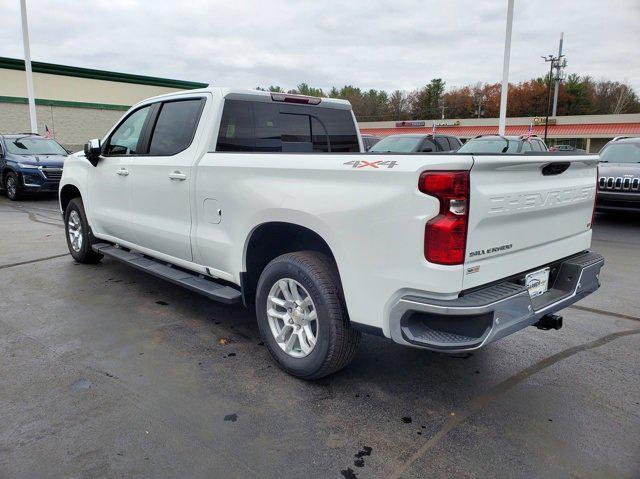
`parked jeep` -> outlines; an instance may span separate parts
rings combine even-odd
[[[623,138],[611,141],[600,151],[600,162],[598,172],[598,192],[596,206],[596,211],[627,211],[631,210],[640,211],[640,138]]]

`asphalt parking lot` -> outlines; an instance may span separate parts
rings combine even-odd
[[[404,348],[377,337],[365,336],[357,357],[346,370],[316,383],[301,382],[278,370],[261,344],[252,312],[239,307],[223,306],[108,259],[95,266],[77,265],[68,255],[56,199],[46,198],[13,203],[0,196],[0,478],[189,477],[242,478],[258,477],[327,478],[550,477],[640,478],[640,215],[597,216],[592,248],[606,256],[600,291],[565,311],[563,330],[546,332],[531,328],[502,340],[473,355],[447,356]]]

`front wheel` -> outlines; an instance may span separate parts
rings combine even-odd
[[[18,177],[16,173],[10,172],[6,175],[5,180],[4,189],[7,196],[10,200],[15,201],[20,200],[22,196],[22,186]]]
[[[86,216],[81,198],[74,198],[69,203],[66,208],[64,216],[66,238],[69,251],[73,258],[79,263],[92,264],[98,263],[102,259],[103,255],[97,253],[91,248],[94,241]]]
[[[344,367],[355,357],[361,334],[350,326],[343,303],[341,290],[334,264],[326,255],[312,251],[304,251],[281,255],[269,263],[262,272],[257,286],[256,313],[261,335],[271,354],[281,368],[294,376],[304,379],[317,379],[333,373]]]

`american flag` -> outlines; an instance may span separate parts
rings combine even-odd
[[[528,128],[527,137],[527,138],[531,138],[533,135],[533,125],[531,122]]]
[[[45,130],[44,137],[50,139],[52,138],[52,134],[47,125],[45,123]]]

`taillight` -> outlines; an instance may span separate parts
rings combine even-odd
[[[425,258],[432,263],[448,265],[463,264],[465,256],[468,222],[469,200],[469,171],[434,171],[421,173],[419,184],[419,191],[439,199],[440,207],[438,216],[427,222],[425,229],[424,252]]]

